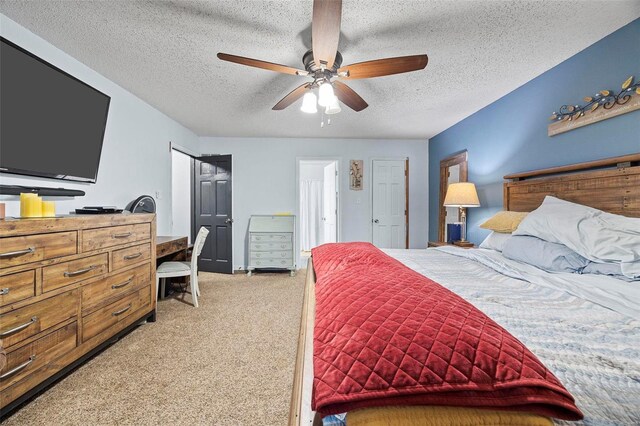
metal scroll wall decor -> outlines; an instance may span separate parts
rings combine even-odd
[[[350,160],[350,190],[363,190],[363,160]]]
[[[585,105],[563,105],[558,111],[553,113],[550,119],[552,122],[548,127],[548,136],[552,136],[610,118],[640,109],[640,82],[634,83],[634,77],[630,76],[621,86],[621,91],[617,94],[608,90],[601,90],[593,96],[588,96],[583,99]]]

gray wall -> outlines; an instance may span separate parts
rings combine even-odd
[[[278,212],[290,212],[298,215],[297,194],[297,158],[339,158],[341,201],[339,212],[341,219],[341,241],[371,241],[370,192],[371,162],[373,158],[408,157],[410,165],[409,185],[410,193],[410,247],[415,248],[426,248],[428,220],[428,147],[426,140],[383,140],[327,139],[221,138],[201,138],[199,151],[208,154],[231,154],[233,158],[233,184],[234,248],[233,257],[234,269],[245,268],[247,251],[246,245],[249,217],[253,214],[270,214]],[[351,159],[364,159],[364,189],[360,191],[349,190],[348,167]]]
[[[171,157],[169,147],[170,141],[196,151],[198,147],[198,139],[195,134],[122,88],[14,22],[0,14],[0,34],[4,37],[110,96],[111,102],[97,180],[97,184],[72,183],[63,181],[4,174],[0,174],[0,184],[26,185],[84,190],[88,195],[76,198],[46,197],[57,201],[57,214],[65,214],[78,207],[89,205],[114,205],[122,208],[130,201],[143,194],[155,196],[159,191],[158,210],[158,233],[168,235],[171,231]],[[19,198],[10,196],[0,196],[0,201],[6,203],[8,216],[19,216]]]

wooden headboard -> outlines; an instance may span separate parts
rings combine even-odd
[[[632,217],[640,217],[640,153],[623,156],[594,161],[527,172],[511,174],[504,177],[504,209],[514,211],[532,211],[540,205],[547,194],[555,197],[585,205],[609,212]]]

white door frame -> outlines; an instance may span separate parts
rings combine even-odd
[[[300,209],[300,161],[325,161],[329,162],[334,161],[337,165],[337,173],[338,171],[336,189],[338,194],[336,207],[337,213],[337,242],[342,242],[342,196],[343,184],[342,169],[343,171],[342,157],[327,157],[316,156],[312,157],[296,157],[296,198],[295,212],[296,216],[296,243],[294,249],[295,249],[297,262],[296,263],[298,268],[306,268],[306,265],[301,265],[300,247],[299,238],[301,230]]]
[[[374,161],[405,161],[405,172],[406,170],[406,163],[409,159],[409,157],[370,157],[369,162],[370,172],[364,175],[368,175],[369,191],[369,242],[373,243],[373,194],[374,196],[373,187],[373,172],[374,168],[373,165]],[[409,226],[407,219],[409,212],[408,210],[405,215],[405,235],[408,234]],[[409,176],[405,176],[405,193],[407,189],[407,183]],[[407,195],[406,203],[410,208],[409,198]],[[406,240],[406,235],[405,236],[405,242]]]

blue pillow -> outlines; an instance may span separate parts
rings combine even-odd
[[[514,235],[506,241],[502,253],[507,258],[523,262],[549,272],[569,272],[571,273],[580,272],[591,262],[562,244],[549,242],[532,236],[526,236]]]
[[[636,279],[625,276],[622,272],[622,268],[620,263],[602,263],[590,262],[582,271],[583,274],[590,274],[605,275],[609,276],[626,281],[630,282],[636,280],[640,280],[640,277],[634,278]]]

